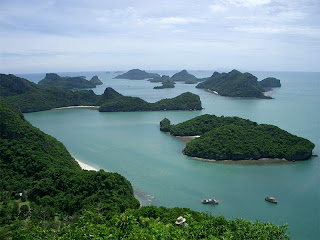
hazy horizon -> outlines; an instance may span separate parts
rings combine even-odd
[[[148,1],[134,0],[105,1],[101,0],[86,1],[38,0],[22,1],[0,0],[0,72],[17,74],[28,73],[126,70],[137,68],[148,71],[156,69],[163,70],[193,69],[206,70],[228,70],[237,69],[241,71],[279,71],[320,72],[318,61],[320,54],[320,2],[316,0],[179,0]]]

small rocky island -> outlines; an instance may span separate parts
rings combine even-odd
[[[237,117],[218,117],[214,115],[206,114],[176,125],[171,125],[170,120],[165,118],[160,123],[160,130],[168,133],[174,136],[193,136],[193,140],[187,143],[183,153],[189,156],[203,159],[214,160],[247,160],[270,159],[284,159],[289,161],[304,160],[308,159],[312,157],[312,151],[315,145],[308,140],[294,135],[273,125],[261,124]]]
[[[169,76],[165,75],[164,75],[160,78],[156,78],[148,80],[151,82],[161,82],[162,84],[163,85],[159,86],[154,87],[154,89],[158,89],[173,88],[175,87],[175,83]]]
[[[156,73],[149,73],[143,70],[137,69],[132,69],[127,72],[122,74],[115,77],[115,79],[125,79],[138,80],[142,80],[150,78],[160,78],[160,75]]]
[[[271,97],[264,94],[264,92],[269,91],[271,87],[281,87],[280,80],[273,78],[269,78],[265,79],[260,82],[258,81],[256,76],[255,76],[250,73],[242,73],[236,70],[232,70],[231,72],[227,73],[222,73],[214,72],[213,75],[197,85],[196,88],[205,89],[222,96],[235,97],[258,98],[267,99],[271,99]]]
[[[47,87],[55,87],[65,89],[78,89],[91,88],[95,88],[97,84],[98,85],[101,85],[102,83],[98,76],[94,76],[90,81],[86,80],[84,76],[74,77],[62,77],[55,73],[47,73],[45,78],[40,81],[39,81],[38,85],[40,86]]]

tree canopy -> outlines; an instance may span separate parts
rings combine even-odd
[[[208,159],[223,160],[247,160],[265,158],[284,158],[288,160],[302,160],[309,159],[312,155],[312,151],[315,145],[308,140],[294,135],[273,125],[261,124],[237,117],[218,117],[214,115],[210,115],[206,114],[176,125],[170,125],[170,120],[166,119],[162,120],[160,124],[160,130],[168,132],[175,136],[192,136],[201,135],[185,145],[184,153],[189,156]]]

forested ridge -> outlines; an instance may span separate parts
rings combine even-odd
[[[201,135],[185,145],[184,153],[189,156],[207,159],[224,160],[248,160],[264,158],[277,158],[289,160],[302,160],[309,159],[312,155],[312,151],[315,145],[308,140],[294,135],[273,125],[261,124],[237,117],[218,117],[214,115],[210,115],[206,114],[176,125],[171,125],[169,119],[165,119],[160,122],[160,130],[167,132],[175,136],[192,136]]]
[[[97,95],[91,90],[84,90],[74,91],[53,87],[40,87],[39,85],[29,82],[28,80],[11,75],[0,74],[0,101],[18,105],[22,112],[32,112],[52,109],[61,107],[85,105],[86,106],[101,106],[100,111],[152,111],[175,110],[201,110],[202,108],[199,96],[191,93],[185,93],[171,99],[163,99],[156,103],[149,103],[140,98],[136,97],[124,96],[110,87],[106,88],[102,95]]]
[[[99,111],[104,112],[108,112],[131,111],[153,111],[176,110],[200,110],[202,109],[200,97],[199,96],[189,92],[186,92],[174,98],[168,99],[163,99],[154,103],[150,103],[140,98],[134,97],[122,96],[111,100],[105,103],[100,106]]]

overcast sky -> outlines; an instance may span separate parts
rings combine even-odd
[[[149,70],[168,70],[172,69],[207,70],[228,69],[274,71],[320,71],[320,0],[157,0],[45,0],[0,0],[0,73],[23,73],[42,72],[127,70],[134,68]]]

